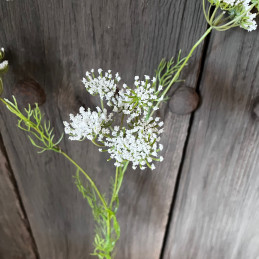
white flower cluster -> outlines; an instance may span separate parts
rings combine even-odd
[[[6,60],[0,63],[0,70],[3,70],[7,68],[8,66],[8,61]],[[0,51],[0,59],[3,59],[4,55],[4,48],[1,48]]]
[[[162,150],[163,148],[162,144],[157,144],[160,140],[160,135],[163,131],[163,123],[158,117],[154,121],[152,117],[147,121],[141,120],[136,123],[132,129],[126,129],[124,126],[121,130],[118,126],[114,127],[110,137],[106,138],[104,143],[108,150],[111,158],[116,160],[115,166],[122,166],[123,162],[128,161],[132,162],[132,168],[135,169],[139,166],[141,170],[145,170],[146,165],[152,169],[155,169],[155,165],[153,164],[153,160],[158,161],[163,161],[163,157],[159,157],[157,152]],[[103,149],[98,149],[101,151]]]
[[[86,77],[81,81],[85,84],[86,89],[91,95],[95,95],[99,94],[101,99],[105,99],[104,98],[108,101],[113,97],[116,91],[117,84],[121,79],[118,73],[115,75],[115,79],[112,78],[111,70],[106,71],[103,77],[102,73],[102,69],[98,69],[99,76],[95,77],[94,73],[94,69],[92,69],[91,72],[86,71]]]
[[[240,17],[237,21],[241,28],[248,30],[246,31],[251,31],[256,30],[257,26],[257,24],[255,20],[256,16],[256,13],[251,13],[251,9],[255,6],[257,9],[259,5],[259,0],[209,0],[209,2],[220,7],[222,10],[228,12],[228,13],[233,21],[234,20],[239,16]]]
[[[89,107],[87,111],[82,107],[80,107],[79,112],[80,113],[75,116],[72,114],[70,114],[70,118],[71,122],[69,123],[65,121],[64,123],[65,129],[65,133],[70,135],[69,139],[74,140],[82,140],[86,138],[90,140],[94,140],[99,133],[103,130],[107,133],[107,129],[103,129],[107,123],[109,123],[112,119],[113,114],[112,113],[108,115],[107,116],[107,111],[105,108],[103,111],[98,107],[96,108],[98,112],[94,111],[91,111]]]
[[[132,89],[125,84],[123,84],[123,89],[119,91],[118,95],[111,99],[111,103],[109,103],[113,105],[113,111],[117,112],[121,112],[126,115],[128,115],[127,124],[137,117],[141,116],[146,117],[151,109],[157,110],[159,107],[155,107],[154,103],[160,100],[159,94],[162,90],[162,86],[160,85],[156,88],[156,78],[153,78],[150,83],[150,77],[145,74],[145,80],[140,82],[139,76],[135,76],[135,80],[134,83],[135,89]]]
[[[110,70],[103,74],[103,69],[98,69],[98,77],[95,77],[94,70],[87,72],[83,82],[88,92],[92,95],[99,95],[102,100],[106,100],[106,104],[116,113],[121,117],[121,125],[115,125],[115,120],[112,121],[113,114],[107,115],[107,109],[102,109],[97,107],[97,112],[92,112],[89,108],[86,112],[81,106],[80,113],[75,116],[70,115],[71,123],[64,122],[65,128],[65,133],[69,134],[71,140],[82,140],[87,138],[102,148],[98,151],[103,152],[107,151],[110,155],[110,159],[115,159],[115,166],[122,166],[125,161],[132,162],[133,170],[139,166],[143,171],[147,166],[152,169],[156,169],[153,161],[162,161],[164,157],[158,156],[158,152],[162,150],[163,146],[159,143],[160,139],[160,135],[163,131],[163,122],[158,118],[149,117],[150,111],[154,110],[155,104],[161,100],[161,96],[162,86],[157,86],[156,77],[151,80],[149,76],[145,76],[145,80],[141,81],[138,76],[135,77],[134,88],[130,88],[125,84],[122,85],[122,89],[119,90],[118,83],[121,79],[118,73],[113,77]],[[127,124],[123,121],[125,116]]]
[[[6,61],[1,62],[0,65],[0,70],[5,70],[3,69],[7,68],[8,64],[8,61],[4,60]]]

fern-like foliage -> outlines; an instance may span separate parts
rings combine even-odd
[[[61,151],[59,150],[58,145],[61,141],[63,137],[63,133],[56,143],[54,140],[53,128],[51,128],[49,121],[43,120],[43,115],[37,104],[35,104],[36,106],[33,110],[29,104],[28,109],[24,109],[24,115],[20,110],[18,106],[17,101],[13,95],[13,103],[7,99],[1,99],[2,102],[4,102],[9,110],[18,117],[18,128],[30,134],[28,136],[33,146],[34,146],[40,150],[39,153],[41,153],[47,150],[52,150],[57,152]]]
[[[161,102],[165,102],[170,99],[166,95],[170,89],[175,83],[183,81],[179,79],[180,73],[183,68],[187,65],[187,58],[181,58],[181,50],[180,50],[176,59],[172,58],[168,61],[164,58],[161,61],[156,71],[156,76],[155,74],[156,80],[155,91],[158,91],[160,86],[162,86],[163,91],[162,92],[154,106],[152,104],[152,106],[149,110],[149,112],[146,119],[150,118],[152,116],[159,106]]]
[[[91,254],[97,256],[101,259],[112,259],[111,255],[114,249],[115,245],[118,240],[120,236],[120,227],[116,217],[116,213],[118,206],[118,200],[119,199],[115,198],[116,202],[115,210],[112,209],[112,205],[108,210],[99,200],[94,189],[88,184],[83,184],[80,177],[79,170],[77,170],[75,177],[75,183],[79,191],[85,199],[87,199],[88,203],[92,209],[92,213],[94,218],[95,224],[94,252]]]
[[[6,106],[10,112],[17,116],[18,120],[18,128],[28,133],[28,136],[32,145],[39,149],[39,153],[50,150],[58,152],[67,158],[70,162],[76,166],[77,170],[75,177],[75,183],[79,191],[88,202],[92,210],[95,222],[95,231],[94,246],[95,248],[93,254],[97,256],[101,259],[111,259],[115,245],[120,236],[120,227],[116,217],[116,213],[119,205],[118,193],[121,186],[123,177],[128,164],[127,162],[123,168],[116,168],[116,176],[112,185],[112,196],[109,204],[104,195],[102,195],[89,175],[71,158],[62,150],[60,149],[58,145],[62,139],[63,135],[61,137],[58,141],[54,142],[53,128],[50,126],[50,122],[43,119],[44,116],[36,103],[33,110],[30,105],[22,113],[14,96],[12,101],[0,98],[0,99]],[[87,181],[87,184],[83,184],[80,177],[80,173],[84,176]]]
[[[181,81],[184,81],[179,79],[179,74],[176,74],[179,70],[184,62],[186,58],[181,58],[181,50],[180,50],[176,59],[172,58],[168,61],[167,62],[165,58],[164,57],[161,61],[156,71],[156,79],[159,84],[163,86],[163,89],[167,89],[168,86]],[[174,79],[173,81],[172,83],[172,79]],[[185,66],[187,65],[186,63]]]

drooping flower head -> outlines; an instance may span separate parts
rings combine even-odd
[[[209,24],[219,31],[226,30],[233,27],[239,26],[244,29],[248,31],[252,31],[256,29],[257,25],[255,19],[257,14],[252,12],[253,8],[257,8],[259,11],[259,0],[208,0],[211,5],[215,7],[214,14],[210,15],[205,13],[205,16]],[[216,18],[215,14],[218,9],[222,9],[222,14]],[[213,19],[209,19],[210,16]],[[220,22],[225,21],[222,23]]]

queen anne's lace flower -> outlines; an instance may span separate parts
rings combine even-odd
[[[95,77],[94,70],[87,72],[83,82],[88,92],[92,95],[99,95],[102,100],[106,100],[107,105],[115,112],[122,116],[121,126],[113,125],[115,121],[111,121],[112,113],[108,117],[106,108],[102,110],[97,107],[97,112],[89,110],[85,111],[83,107],[80,108],[80,112],[76,116],[70,115],[70,123],[64,121],[65,129],[65,133],[69,134],[71,140],[82,140],[86,138],[93,141],[98,141],[99,151],[102,152],[106,151],[110,154],[110,158],[115,160],[115,166],[123,166],[123,163],[127,161],[132,162],[133,169],[136,169],[138,165],[142,170],[148,167],[155,170],[154,161],[162,161],[164,157],[158,156],[158,152],[162,150],[163,146],[159,143],[160,139],[160,135],[163,131],[163,122],[158,118],[149,118],[149,112],[155,107],[154,103],[161,101],[161,96],[162,86],[157,86],[156,77],[151,80],[149,76],[145,75],[143,81],[140,80],[139,76],[135,76],[134,86],[132,89],[124,83],[119,91],[118,83],[121,79],[117,72],[114,80],[110,70],[103,74],[102,69],[98,69],[98,77]],[[126,124],[123,122],[125,117],[127,117]]]
[[[160,140],[160,135],[163,131],[163,123],[161,120],[159,123],[159,118],[155,119],[151,118],[147,121],[143,120],[143,119],[134,124],[132,129],[121,128],[117,126],[115,126],[111,134],[111,137],[107,137],[104,143],[108,150],[111,158],[116,160],[115,165],[121,167],[123,162],[128,161],[132,162],[133,169],[136,169],[138,165],[143,171],[147,166],[155,170],[155,166],[152,162],[153,160],[162,161],[163,157],[158,158],[158,151],[162,150],[163,146],[158,144]]]
[[[81,81],[85,84],[86,89],[91,95],[95,95],[99,94],[101,99],[105,99],[104,98],[108,101],[115,95],[117,84],[121,79],[118,73],[115,75],[115,79],[114,80],[110,70],[109,70],[103,74],[105,75],[103,77],[102,69],[98,69],[99,76],[95,78],[94,71],[95,70],[91,70],[91,74],[90,72],[86,72],[86,77]]]
[[[151,84],[150,80],[150,76],[145,75],[145,81],[140,81],[139,76],[135,76],[134,84],[135,88],[133,89],[129,87],[125,84],[123,85],[123,89],[120,90],[117,95],[112,98],[109,104],[110,105],[114,106],[114,112],[121,112],[126,115],[130,115],[127,120],[127,123],[130,123],[134,119],[142,115],[147,116],[150,110],[154,103],[158,101],[160,97],[159,96],[163,86],[156,86],[156,80],[154,77]],[[159,108],[154,108],[157,109]]]
[[[65,127],[65,133],[70,135],[69,139],[74,140],[82,140],[86,138],[90,140],[92,140],[101,132],[103,127],[108,123],[111,121],[113,115],[112,113],[108,115],[107,116],[107,111],[105,108],[103,111],[98,107],[96,107],[97,111],[91,111],[89,107],[87,111],[82,107],[79,110],[79,115],[78,113],[75,117],[73,114],[70,114],[70,118],[71,122],[69,123],[65,121],[64,123]],[[106,128],[106,132],[107,134],[107,130]]]

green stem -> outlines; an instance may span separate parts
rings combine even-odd
[[[66,158],[74,165],[75,165],[78,170],[85,176],[90,183],[97,194],[102,203],[107,211],[109,211],[109,209],[103,197],[100,193],[97,187],[91,178],[77,163],[70,157],[64,152],[61,150],[58,152],[61,154]]]
[[[210,24],[209,17],[209,10],[208,12],[208,16],[207,14],[205,4],[205,0],[203,0],[203,12],[206,20],[208,24],[209,22]],[[210,11],[211,6],[211,4],[209,9]]]
[[[188,55],[185,59],[184,61],[172,79],[170,83],[167,87],[163,92],[161,96],[160,95],[161,100],[156,103],[155,107],[158,107],[160,104],[163,98],[170,89],[172,85],[176,82],[179,77],[180,74],[182,70],[185,66],[188,61],[191,57],[194,51],[201,43],[211,31],[212,31],[213,27],[209,27],[199,40],[198,40],[192,48]],[[152,116],[155,111],[155,109],[153,109],[153,110],[150,114],[147,119]]]
[[[106,222],[107,228],[107,238],[106,242],[109,243],[111,239],[111,220],[109,210],[107,213],[107,218]]]
[[[121,187],[124,175],[127,169],[129,162],[130,161],[127,161],[124,166],[123,168],[120,176],[121,176],[119,179],[117,189],[115,193],[115,197],[118,196],[119,191]]]
[[[119,171],[119,167],[116,167],[116,171],[114,185],[113,192],[109,207],[111,208],[114,200],[115,198],[115,194],[117,187],[118,175]]]
[[[101,106],[102,110],[104,110],[104,106],[103,101],[100,97]]]
[[[123,180],[124,174],[126,170],[129,163],[130,162],[126,162],[122,170],[120,167],[116,167],[116,170],[115,179],[113,191],[109,207],[109,210],[107,210],[107,218],[106,222],[107,234],[107,242],[108,244],[111,240],[111,216],[110,212],[113,211],[113,203],[116,199],[118,197],[118,193],[119,191]],[[107,256],[110,256],[110,253],[109,255],[107,251]],[[106,258],[110,258],[112,257],[108,257]],[[113,212],[116,213],[116,211]]]
[[[213,22],[213,20],[219,7],[218,6],[216,7],[215,8],[210,18],[209,22],[210,26]],[[211,5],[210,6],[211,8]]]
[[[92,139],[92,143],[97,146],[100,147],[104,147],[104,145],[99,144],[94,140],[96,139]]]

